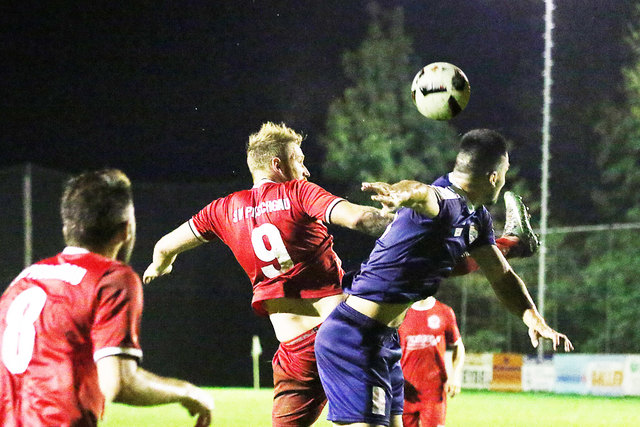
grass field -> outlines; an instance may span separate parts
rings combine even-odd
[[[462,394],[450,401],[447,419],[447,427],[463,426],[512,427],[586,426],[627,427],[640,426],[640,397],[628,398],[614,398],[560,395],[541,393],[505,393],[463,390]],[[270,427],[271,389],[256,390],[241,388],[209,388],[216,402],[216,408],[213,425],[223,427]],[[173,427],[193,425],[193,421],[180,405],[168,405],[153,407],[139,408],[115,404],[108,407],[102,427]],[[319,427],[330,426],[325,413],[315,425]]]

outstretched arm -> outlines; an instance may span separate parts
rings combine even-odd
[[[138,406],[146,406],[173,403],[179,403],[187,409],[191,415],[197,415],[196,426],[210,426],[214,404],[212,396],[205,391],[188,382],[172,378],[161,377],[139,368],[136,360],[125,356],[116,355],[102,358],[97,361],[97,365],[99,384],[107,402],[115,402]]]
[[[152,263],[148,266],[143,275],[143,281],[145,284],[162,275],[169,274],[172,270],[172,266],[178,254],[196,247],[204,243],[196,237],[187,222],[185,222],[177,228],[164,236],[157,242],[154,248],[153,259]]]
[[[573,346],[567,336],[556,331],[547,325],[544,319],[538,311],[523,281],[513,270],[498,248],[494,245],[487,245],[474,250],[471,255],[477,262],[490,283],[494,291],[505,307],[515,314],[520,316],[529,329],[529,335],[533,346],[537,347],[540,338],[547,338],[552,341],[554,351],[562,343],[565,351],[573,351]]]
[[[390,184],[382,182],[376,182],[370,183],[366,182],[362,183],[362,190],[376,192],[370,199],[380,202],[386,207],[390,209],[401,207],[407,207],[411,208],[417,212],[432,218],[438,215],[439,211],[438,199],[434,189],[432,186],[415,181],[404,180],[394,184]]]
[[[376,237],[381,235],[387,226],[393,219],[393,214],[385,209],[378,209],[373,207],[354,204],[343,199],[335,205],[331,211],[329,219],[330,223],[366,233]]]

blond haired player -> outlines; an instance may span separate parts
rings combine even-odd
[[[329,223],[379,236],[393,217],[380,209],[353,204],[308,181],[310,174],[304,164],[304,155],[301,148],[302,136],[286,125],[266,122],[256,134],[250,135],[247,150],[247,163],[253,179],[253,187],[214,200],[186,222],[160,239],[154,247],[153,261],[144,274],[145,283],[171,271],[173,262],[178,254],[207,242],[220,241],[228,246],[249,277],[253,288],[252,306],[258,314],[269,316],[280,345],[273,359],[274,383],[273,426],[309,426],[317,419],[326,403],[326,398],[319,379],[314,352],[316,329],[343,298],[341,284],[343,273],[340,260],[333,249],[333,239],[324,223]]]

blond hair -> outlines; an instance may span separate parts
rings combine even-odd
[[[247,163],[249,168],[252,173],[256,170],[264,170],[268,168],[271,160],[275,157],[283,159],[287,158],[289,144],[294,143],[300,146],[304,137],[283,123],[279,124],[275,124],[271,122],[266,122],[261,127],[259,131],[249,136],[249,140],[247,146]]]

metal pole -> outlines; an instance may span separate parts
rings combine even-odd
[[[466,338],[467,328],[467,318],[468,296],[468,284],[463,282],[461,292],[462,290],[461,297],[461,325],[460,331],[462,336]]]
[[[550,155],[549,151],[550,135],[551,109],[551,91],[552,81],[551,72],[553,63],[551,54],[553,44],[552,39],[554,0],[545,0],[545,32],[544,65],[543,112],[542,139],[541,212],[541,225],[540,229],[541,239],[539,251],[538,288],[538,311],[544,316],[545,303],[546,271],[546,254],[547,250],[546,241],[548,218],[549,178],[549,165]],[[544,349],[541,343],[538,348],[538,359],[542,360],[544,356]]]
[[[32,165],[27,162],[23,179],[23,209],[24,225],[23,229],[24,241],[24,266],[25,268],[32,264],[32,249],[33,251],[32,242]]]
[[[257,390],[260,388],[259,360],[259,358],[262,353],[262,348],[260,342],[259,336],[255,335],[252,338],[252,347],[251,352],[253,363],[253,388]]]

